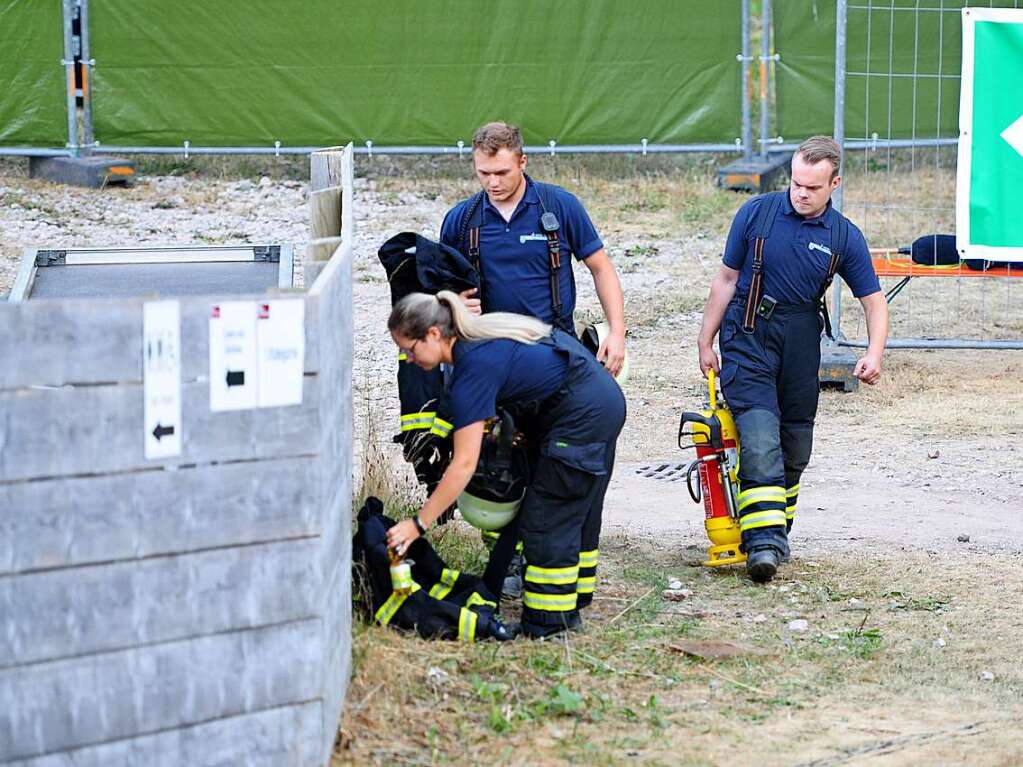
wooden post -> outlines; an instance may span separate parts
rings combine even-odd
[[[310,219],[310,237],[314,240],[337,237],[340,235],[342,227],[341,221],[342,189],[337,186],[310,192],[309,197]]]
[[[307,263],[311,261],[318,261],[327,262],[342,243],[343,238],[339,236],[331,236],[311,240],[307,246],[306,259]]]
[[[342,241],[344,227],[351,219],[350,211],[342,210],[346,205],[350,207],[351,191],[345,189],[346,178],[350,181],[350,151],[343,147],[334,147],[313,152],[310,156],[310,191],[309,198],[310,220],[310,240],[303,265],[304,283],[308,291]]]

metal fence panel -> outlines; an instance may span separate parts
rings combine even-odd
[[[66,70],[62,62],[64,53],[61,0],[7,0],[0,4],[0,116],[0,146],[62,147],[68,142],[66,111]]]
[[[853,0],[848,3],[846,108],[845,123],[847,140],[901,139],[924,140],[958,137],[961,31],[958,12],[965,6],[1015,7],[1013,0]],[[788,141],[818,133],[831,135],[833,127],[836,3],[830,0],[778,0],[775,12],[775,50],[781,55],[777,63],[778,132]]]
[[[948,124],[949,100],[958,119],[963,8],[967,3],[932,0],[899,3],[848,3],[844,120],[840,92],[835,93],[833,125],[846,126],[846,139],[841,208],[863,231],[874,252],[882,287],[891,297],[891,334],[889,346],[909,348],[1023,348],[1023,268],[976,271],[958,261],[954,246],[944,252],[953,263],[947,266],[927,266],[911,262],[908,253],[913,242],[933,234],[956,233],[955,198],[958,178],[955,139],[959,129]],[[836,287],[833,295],[842,344],[865,346],[866,332],[862,315],[846,287]],[[873,44],[875,30],[894,28],[913,31],[911,48],[896,55],[892,45],[878,47]],[[876,146],[869,141],[853,150],[848,144],[869,135],[872,124],[881,126]],[[855,41],[871,40],[870,55],[854,58]],[[946,85],[934,92],[935,73],[946,73],[940,80],[955,84],[954,97],[948,95]],[[876,82],[884,83],[883,99],[874,100],[872,92]],[[906,129],[910,130],[910,141],[898,144]],[[937,41],[955,39],[942,50]],[[842,32],[832,43],[840,50]],[[938,253],[925,248],[922,257]],[[989,7],[1000,3],[969,3]],[[1020,0],[1000,5],[1020,5]]]
[[[294,7],[279,0],[221,4],[192,0],[169,3],[146,0],[91,0],[90,7],[91,56],[95,59],[93,100],[95,135],[103,144],[143,146],[220,146],[325,146],[349,139],[378,145],[453,146],[486,120],[504,119],[523,125],[526,141],[533,144],[680,143],[732,143],[740,134],[741,3],[716,0],[578,0],[481,3],[476,0],[398,0],[388,3],[310,0]]]

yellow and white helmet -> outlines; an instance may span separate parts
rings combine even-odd
[[[519,497],[501,501],[473,494],[468,488],[459,495],[457,502],[458,509],[463,519],[478,529],[486,531],[497,531],[508,525],[514,518],[520,509],[525,492],[523,488]]]

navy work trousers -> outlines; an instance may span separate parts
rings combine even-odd
[[[743,552],[762,546],[774,546],[784,557],[789,555],[788,532],[792,526],[798,496],[800,477],[810,458],[819,391],[820,340],[822,320],[816,305],[778,306],[769,318],[757,317],[754,331],[748,334],[741,328],[746,296],[736,297],[728,306],[720,331],[722,390],[735,419],[740,444],[739,465],[740,490],[738,500]]]
[[[579,622],[579,608],[588,605],[593,598],[599,554],[599,538],[604,498],[613,468],[616,441],[625,420],[626,404],[620,388],[611,375],[576,341],[555,330],[551,341],[569,356],[569,368],[564,387],[544,404],[539,415],[539,455],[518,519],[527,567],[524,576],[522,628],[530,636],[543,636],[571,627]]]

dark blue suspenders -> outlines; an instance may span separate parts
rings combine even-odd
[[[747,333],[752,333],[755,328],[756,318],[765,299],[763,292],[763,268],[765,247],[781,204],[787,191],[766,193],[763,197],[755,219],[753,230],[754,236],[752,266],[752,278],[743,317],[742,330]],[[823,316],[827,336],[833,340],[834,336],[827,305],[824,297],[833,280],[847,247],[849,230],[849,222],[843,215],[838,214],[839,223],[836,238],[832,243],[830,260],[826,277],[816,297],[816,302]]]
[[[574,334],[574,329],[565,327],[565,322],[562,316],[562,304],[560,285],[561,256],[559,230],[560,226],[557,216],[550,186],[536,181],[531,181],[539,195],[541,211],[540,224],[545,237],[548,251],[550,288],[554,325]],[[481,284],[480,294],[484,312],[487,308],[484,272],[480,258],[480,231],[482,224],[484,190],[480,191],[471,201],[462,219],[459,237],[459,248],[467,257],[479,275]]]

